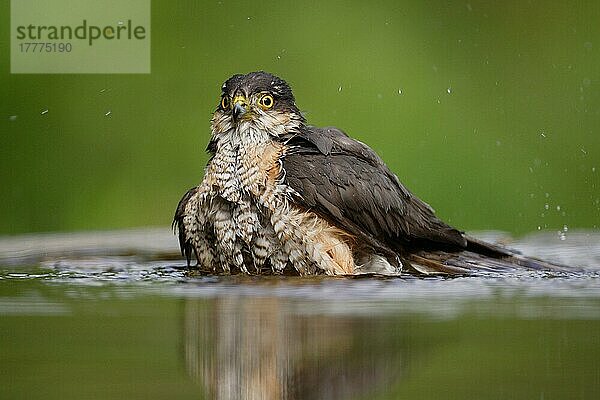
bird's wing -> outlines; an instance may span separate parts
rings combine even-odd
[[[172,224],[173,229],[177,231],[181,252],[186,258],[189,266],[194,249],[189,235],[184,224],[184,218],[186,214],[186,207],[188,202],[195,196],[197,196],[198,191],[198,187],[195,187],[188,190],[179,202],[176,210]]]
[[[444,223],[435,216],[432,208],[409,192],[372,149],[335,128],[324,128],[306,127],[286,138],[289,148],[283,160],[284,178],[286,183],[299,193],[299,200],[305,208],[309,209],[328,219],[337,225],[363,237],[365,233],[393,248],[399,245],[417,242],[430,242],[464,248],[467,243],[462,233]]]

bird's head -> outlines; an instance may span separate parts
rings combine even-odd
[[[245,74],[237,74],[228,79],[222,86],[222,92],[219,104],[213,115],[212,124],[213,134],[217,135],[234,130],[240,134],[249,129],[266,132],[271,136],[279,136],[290,131],[291,127],[296,127],[305,121],[295,103],[294,97],[290,87],[283,79],[262,71]]]

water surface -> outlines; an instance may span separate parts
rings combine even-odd
[[[175,239],[164,229],[80,234],[49,234],[0,239],[0,356],[2,360],[0,398],[79,398],[355,399],[450,398],[597,399],[600,392],[600,232],[573,232],[562,238],[554,234],[538,234],[510,243],[524,252],[582,268],[560,273],[529,272],[452,278],[322,278],[193,276],[176,254]]]

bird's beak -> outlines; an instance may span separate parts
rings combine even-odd
[[[246,98],[242,95],[237,95],[233,101],[232,110],[233,118],[237,121],[244,118],[249,110],[249,106]]]

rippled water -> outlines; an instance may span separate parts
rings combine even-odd
[[[600,232],[572,232],[563,240],[555,234],[537,234],[509,244],[520,251],[579,268],[567,273],[520,272],[456,278],[375,278],[203,277],[191,275],[177,255],[176,239],[165,229],[98,233],[37,235],[0,239],[0,356],[2,360],[0,398],[152,398],[283,399],[512,398],[534,399],[571,398],[597,399],[600,395]],[[492,239],[503,236],[491,232],[482,236]]]

